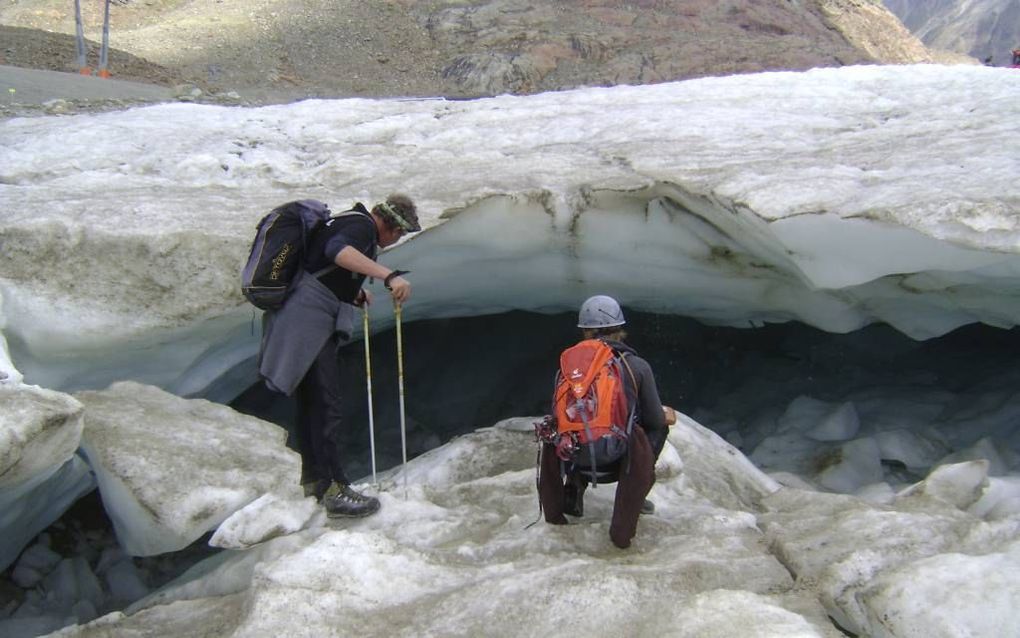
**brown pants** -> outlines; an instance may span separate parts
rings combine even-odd
[[[636,427],[631,435],[628,456],[621,462],[610,530],[610,537],[614,545],[622,549],[628,548],[634,536],[643,503],[655,480],[654,470],[655,456],[647,437],[641,427]],[[561,460],[556,456],[554,446],[543,443],[540,457],[539,499],[547,522],[551,524],[568,524],[564,514],[564,484],[561,478]]]

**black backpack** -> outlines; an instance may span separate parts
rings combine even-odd
[[[330,216],[330,210],[325,203],[315,200],[301,200],[287,203],[275,208],[259,222],[249,256],[241,274],[241,292],[250,303],[263,310],[275,310],[282,306],[292,286],[298,279],[298,274],[303,270],[304,256],[311,236]]]

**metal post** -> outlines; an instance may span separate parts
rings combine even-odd
[[[83,23],[81,15],[80,0],[75,0],[76,38],[76,48],[79,73],[83,75],[91,75],[91,69],[87,66],[86,49],[83,28]]]
[[[109,29],[110,19],[110,0],[105,0],[104,18],[103,33],[98,73],[99,77],[106,78],[110,78],[110,73],[108,69]]]

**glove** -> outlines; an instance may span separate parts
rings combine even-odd
[[[557,435],[556,428],[556,418],[550,415],[546,415],[540,420],[533,423],[535,430],[536,441],[553,442]]]
[[[557,456],[564,461],[569,461],[574,457],[575,447],[573,440],[570,436],[561,436],[557,442],[555,448]]]

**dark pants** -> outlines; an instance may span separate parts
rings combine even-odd
[[[643,503],[655,480],[654,470],[656,455],[643,429],[639,427],[632,432],[628,454],[618,467],[618,484],[616,490],[612,520],[610,526],[610,538],[618,548],[628,548],[634,536]],[[568,524],[564,514],[564,483],[562,479],[561,462],[551,444],[543,444],[540,458],[539,498],[547,522],[553,524]],[[567,482],[585,477],[581,469],[578,477],[567,476]]]
[[[295,394],[297,401],[297,438],[298,450],[302,459],[302,483],[333,480],[342,483],[349,483],[343,469],[340,456],[341,411],[340,369],[337,351],[337,341],[334,335],[326,343],[297,388]]]

